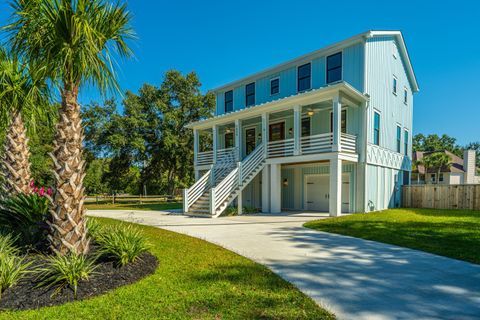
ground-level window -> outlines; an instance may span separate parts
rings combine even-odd
[[[307,118],[302,118],[301,127],[301,136],[303,137],[312,135],[311,134],[311,118],[309,117],[305,117]]]
[[[439,182],[443,182],[444,180],[444,174],[442,173],[440,173],[439,178]]]
[[[284,140],[285,138],[285,122],[278,122],[280,123],[271,124],[269,127],[269,141],[277,141]]]
[[[430,182],[435,183],[436,181],[436,174],[430,174]]]
[[[403,171],[403,185],[409,185],[410,183],[410,172],[408,171]]]
[[[232,132],[228,132],[226,133],[225,134],[225,148],[233,148],[234,146],[234,133]]]
[[[341,113],[341,131],[342,133],[346,133],[347,129],[347,110],[342,110]],[[333,132],[333,112],[331,112],[330,115],[330,132]]]
[[[373,141],[375,145],[380,145],[380,115],[378,112],[374,112],[374,128],[373,137]]]

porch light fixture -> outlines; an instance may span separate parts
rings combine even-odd
[[[233,131],[229,128],[227,128],[225,132],[228,134],[232,132]]]
[[[307,113],[308,116],[311,117],[314,115],[314,111],[312,110],[308,110]]]
[[[286,187],[288,186],[288,180],[285,178],[283,181],[283,186]]]

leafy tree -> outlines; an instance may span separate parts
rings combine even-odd
[[[431,152],[436,151],[446,150],[451,152],[458,156],[462,156],[462,148],[456,144],[456,139],[445,134],[441,136],[435,134],[431,134],[427,136],[420,133],[413,137],[413,151],[427,151]]]
[[[89,250],[89,241],[87,237],[83,196],[84,163],[82,152],[82,131],[80,107],[78,97],[80,88],[87,84],[96,85],[103,92],[110,88],[118,88],[111,51],[115,50],[120,57],[129,57],[132,53],[126,41],[134,36],[129,24],[131,17],[125,5],[107,3],[102,0],[37,0],[31,1],[15,0],[11,3],[13,8],[12,23],[6,28],[10,33],[10,39],[13,50],[26,57],[30,65],[45,67],[45,74],[60,88],[61,102],[53,153],[56,182],[56,188],[52,209],[50,242],[52,250],[64,256],[70,251],[86,254]]]
[[[132,183],[129,189],[135,192],[141,192],[142,186],[146,185],[149,192],[173,194],[177,189],[191,184],[193,180],[193,135],[191,130],[185,128],[186,124],[211,116],[214,105],[214,98],[212,94],[202,95],[200,91],[200,83],[196,74],[190,73],[185,75],[173,70],[166,73],[164,80],[159,88],[146,84],[140,89],[138,94],[127,92],[123,101],[123,114],[117,113],[114,101],[107,100],[104,107],[93,103],[83,111],[86,127],[86,147],[98,157],[110,157],[109,171],[105,173],[105,178],[112,190],[127,190],[125,183]],[[132,168],[140,172],[140,176],[137,181],[131,173]]]
[[[446,169],[450,167],[451,163],[451,157],[447,154],[443,152],[436,152],[425,156],[423,159],[417,161],[417,165],[423,165],[427,173],[430,170],[436,170],[437,176],[437,183],[439,183],[439,177],[441,172]]]
[[[104,173],[108,167],[108,159],[94,159],[88,164],[84,181],[85,190],[87,194],[101,194],[109,192],[108,187],[104,180]]]

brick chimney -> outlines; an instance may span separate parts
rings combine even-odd
[[[475,150],[465,150],[464,153],[464,163],[463,168],[464,166],[465,176],[464,183],[467,184],[473,184],[477,181],[475,181],[476,161],[476,154]]]

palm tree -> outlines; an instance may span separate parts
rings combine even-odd
[[[1,166],[1,174],[4,178],[3,185],[3,192],[7,194],[30,193],[30,187],[31,176],[30,167],[30,153],[28,143],[27,130],[24,121],[26,117],[31,133],[34,133],[35,123],[50,120],[49,114],[52,110],[49,108],[48,99],[48,92],[44,82],[33,77],[29,69],[15,57],[7,52],[3,47],[0,47],[0,126],[6,128],[6,134],[4,142],[4,152]]]
[[[12,23],[6,27],[10,35],[10,41],[14,51],[24,55],[31,64],[47,67],[47,74],[60,90],[61,104],[52,156],[56,181],[56,188],[52,203],[49,240],[53,251],[63,255],[71,251],[83,255],[89,251],[85,217],[83,180],[85,175],[85,162],[83,158],[83,132],[78,96],[80,88],[86,85],[95,85],[104,93],[109,89],[118,89],[112,51],[121,57],[130,57],[132,52],[127,43],[129,39],[134,39],[134,34],[129,25],[131,17],[124,4],[107,4],[104,0],[15,0],[12,4],[13,8]]]
[[[427,173],[429,168],[430,169],[435,169],[437,173],[437,177],[436,181],[437,185],[439,183],[439,179],[442,168],[449,167],[450,167],[451,163],[451,157],[447,154],[443,152],[435,152],[437,153],[433,153],[426,156],[422,159],[417,161],[417,165],[419,164],[424,166],[425,168],[425,172]]]

